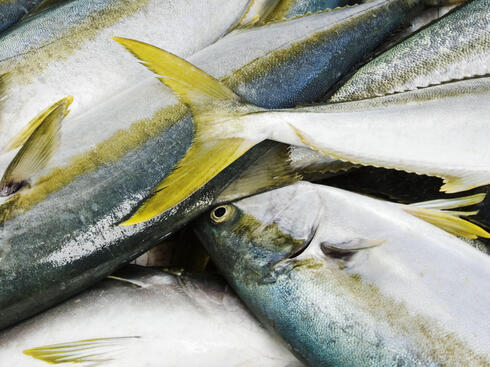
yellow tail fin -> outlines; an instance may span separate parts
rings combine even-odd
[[[226,134],[222,134],[221,129],[235,128],[240,129],[238,125],[234,124],[234,116],[248,112],[243,109],[248,106],[252,109],[256,108],[252,106],[244,104],[236,94],[218,80],[179,57],[151,45],[141,42],[114,36],[114,40],[118,42],[141,61],[141,63],[158,75],[158,79],[173,90],[187,104],[191,111],[195,125],[195,133],[194,140],[183,159],[179,162],[174,171],[163,180],[153,191],[152,195],[141,206],[132,217],[120,225],[130,225],[146,221],[162,213],[176,205],[191,195],[260,141],[254,141],[237,137],[226,138]]]

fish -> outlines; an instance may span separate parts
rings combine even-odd
[[[16,326],[0,332],[0,364],[15,366],[40,366],[75,363],[80,366],[189,366],[215,366],[217,361],[225,361],[228,366],[294,366],[299,367],[303,365],[287,349],[280,340],[263,327],[248,311],[220,276],[209,274],[173,273],[155,268],[148,268],[130,265],[84,292],[62,304]]]
[[[244,100],[230,88],[194,65],[170,53],[146,43],[130,39],[114,37],[148,68],[155,73],[162,82],[174,91],[191,110],[195,123],[196,135],[193,144],[179,163],[178,168],[155,188],[153,194],[124,225],[140,223],[150,219],[180,202],[257,144],[268,139],[292,145],[307,147],[335,158],[357,164],[402,170],[442,178],[444,182],[440,191],[451,193],[467,190],[490,183],[490,151],[484,138],[490,133],[486,118],[490,110],[485,102],[489,96],[490,78],[477,78],[366,100],[334,104],[322,104],[301,108],[268,110]],[[168,196],[168,187],[179,187],[178,195]],[[189,180],[190,172],[195,172],[197,179]]]
[[[216,41],[231,30],[247,9],[250,0],[214,0],[207,2],[196,0],[187,1],[143,0],[134,1],[122,0],[87,0],[66,2],[27,19],[20,25],[0,35],[0,74],[9,74],[4,90],[8,97],[0,109],[0,149],[12,151],[11,143],[34,116],[62,98],[73,96],[70,117],[75,117],[88,111],[132,87],[143,79],[144,74],[131,58],[111,41],[110,36],[115,34],[136,35],[167,48],[186,58]],[[11,155],[3,154],[2,162],[11,160]]]
[[[297,356],[310,366],[487,366],[490,362],[490,327],[484,323],[490,299],[490,258],[454,236],[420,218],[454,217],[462,214],[457,210],[451,214],[452,209],[475,202],[475,196],[405,205],[372,198],[336,188],[304,182],[296,184],[219,206],[199,218],[193,228],[217,266],[241,299],[263,323],[283,337]]]
[[[194,120],[188,109],[141,65],[142,73],[148,73],[141,82],[80,114],[75,113],[76,95],[70,107],[72,112],[63,120],[59,147],[38,176],[22,179],[30,184],[2,200],[0,207],[0,328],[4,328],[56,304],[95,283],[159,243],[215,203],[222,192],[237,176],[247,173],[244,187],[239,188],[243,194],[298,181],[296,167],[291,167],[290,152],[287,146],[280,156],[265,154],[278,143],[264,142],[181,203],[152,221],[131,226],[121,226],[152,194],[163,178],[170,174],[192,144],[194,133]],[[189,60],[237,90],[244,98],[260,101],[265,107],[274,108],[304,103],[321,97],[330,86],[369,49],[375,47],[408,16],[407,9],[418,10],[420,3],[406,0],[378,0],[371,3],[243,30],[230,34],[192,56]],[[354,54],[348,45],[350,41],[363,38],[367,28],[372,35]],[[332,49],[346,52],[342,62],[329,56]],[[264,156],[269,156],[275,174],[263,167],[269,167]],[[247,169],[257,162],[256,171]]]
[[[376,97],[418,89],[451,81],[484,76],[490,74],[490,36],[488,16],[489,0],[472,0],[446,15],[433,24],[416,33],[406,40],[391,48],[359,69],[344,85],[327,100],[332,103],[337,103]]]

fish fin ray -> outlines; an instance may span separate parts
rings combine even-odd
[[[164,179],[158,186],[154,188],[152,194],[127,221],[120,224],[124,226],[140,223],[148,220],[162,213],[176,205],[191,195],[217,175],[221,171],[232,163],[256,144],[256,142],[238,138],[204,142],[194,142],[189,149],[184,157],[177,165],[173,172]]]
[[[66,97],[62,103],[57,102],[52,110],[44,116],[30,136],[26,140],[22,147],[13,159],[7,168],[0,182],[0,195],[7,196],[17,191],[25,183],[45,167],[55,152],[59,144],[61,124],[66,115],[68,108],[71,103],[71,97]]]
[[[459,177],[444,177],[444,185],[441,186],[440,191],[448,193],[454,193],[469,190],[473,188],[490,184],[490,175],[487,171],[487,173],[473,173],[469,174]]]
[[[424,208],[445,210],[458,208],[475,205],[481,203],[485,199],[486,195],[485,193],[478,193],[478,194],[462,197],[451,198],[445,199],[439,199],[428,201],[413,203],[409,206]]]
[[[194,109],[214,103],[218,100],[225,101],[234,100],[239,101],[240,99],[236,94],[222,83],[216,79],[185,60],[173,54],[146,43],[121,37],[113,37],[114,40],[122,45],[142,63],[146,67],[158,75],[158,79],[174,91],[188,105]]]
[[[410,173],[420,174],[442,178],[444,182],[440,189],[440,191],[448,193],[455,193],[490,184],[490,173],[484,172],[470,173],[460,177],[447,177],[436,174],[419,172],[415,169],[403,168],[388,164],[384,162],[371,160],[365,162],[361,157],[338,152],[317,146],[313,143],[314,139],[296,126],[290,123],[289,124],[302,143],[312,149],[320,152],[324,154],[343,161],[366,166],[378,167],[398,170]]]
[[[5,152],[11,151],[20,147],[27,141],[32,134],[40,125],[47,117],[51,112],[59,106],[64,104],[68,106],[72,103],[73,97],[69,96],[58,101],[46,109],[41,112],[35,117],[20,131],[15,135],[4,149]],[[65,118],[69,111],[66,107]]]
[[[194,139],[186,154],[177,165],[173,172],[169,175],[155,188],[150,196],[128,220],[124,221],[121,225],[130,225],[146,221],[160,214],[176,205],[191,195],[208,182],[262,139],[253,140],[240,137],[240,133],[245,129],[240,124],[236,124],[234,118],[249,112],[236,94],[221,82],[183,59],[149,44],[115,36],[114,40],[122,45],[152,71],[158,75],[159,80],[172,89],[183,101],[190,108],[195,126],[195,134]]]
[[[475,239],[478,237],[490,238],[490,233],[479,226],[459,217],[461,216],[474,215],[476,212],[447,211],[416,206],[406,205],[404,208],[405,211],[414,216],[436,226],[449,233],[457,236],[471,239]]]
[[[264,190],[287,185],[297,182],[303,179],[302,175],[291,164],[289,150],[289,146],[282,144],[275,144],[268,151],[244,171],[219,194],[218,201],[225,202],[235,200],[246,195],[256,194]]]
[[[24,350],[23,353],[39,360],[52,364],[75,363],[92,362],[96,363],[105,362],[112,359],[119,350],[126,344],[140,338],[139,336],[128,336],[126,337],[116,337],[89,339],[43,346]]]

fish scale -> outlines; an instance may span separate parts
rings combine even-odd
[[[94,283],[155,245],[210,206],[228,184],[272,146],[268,142],[256,148],[222,174],[197,191],[185,201],[152,221],[132,226],[123,227],[118,225],[140,206],[162,179],[173,171],[175,165],[188,149],[193,139],[194,122],[187,109],[140,65],[141,73],[148,76],[128,89],[81,113],[76,113],[76,105],[63,123],[61,145],[39,178],[33,178],[31,185],[1,205],[2,230],[0,234],[0,328],[5,327],[61,301]],[[300,98],[312,98],[313,87],[307,94],[298,90],[298,84],[308,86],[326,84],[317,90],[319,98],[331,80],[348,71],[349,65],[334,63],[335,69],[330,70],[333,77],[322,69],[330,64],[318,60],[307,66],[312,57],[323,59],[325,55],[313,52],[315,41],[320,45],[338,40],[338,28],[343,18],[355,29],[357,19],[363,26],[362,33],[366,32],[365,19],[374,19],[372,32],[380,31],[378,40],[388,36],[399,23],[409,17],[407,10],[418,8],[421,2],[408,0],[379,0],[356,7],[318,14],[287,22],[240,31],[241,37],[250,36],[238,51],[223,39],[212,45],[214,52],[197,54],[190,59],[197,65],[206,69],[210,65],[220,70],[220,78],[230,77],[240,84],[244,98],[268,97],[272,87],[277,95],[273,103],[310,102]],[[283,79],[284,62],[303,71],[294,75],[294,79]],[[251,63],[256,72],[242,83],[240,68]],[[279,57],[275,50],[284,55],[291,43],[288,39],[295,41],[295,50],[289,58]],[[311,38],[318,32],[323,34],[329,30],[337,35],[333,41],[328,37]],[[377,28],[384,16],[387,27]],[[265,85],[259,81],[266,76],[270,83]],[[351,46],[336,51],[350,53]],[[132,64],[138,64],[130,57]],[[265,63],[258,60],[265,57]],[[307,47],[301,48],[302,41]],[[365,46],[375,47],[374,43]]]

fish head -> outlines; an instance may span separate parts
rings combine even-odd
[[[286,188],[275,190],[216,207],[197,221],[196,232],[215,262],[225,274],[235,273],[248,274],[257,280],[262,279],[274,272],[278,265],[296,257],[307,248],[316,232],[318,214],[320,210],[320,201],[310,201],[313,193],[307,184],[290,186]],[[295,205],[302,202],[301,206]]]
[[[285,272],[326,268],[336,271],[362,263],[372,251],[366,251],[384,244],[386,235],[380,222],[373,219],[370,211],[360,209],[370,207],[357,202],[369,199],[373,206],[374,200],[331,187],[303,182],[267,192],[214,208],[207,216],[201,218],[196,231],[215,262],[224,274],[258,274],[257,281],[276,278]]]

